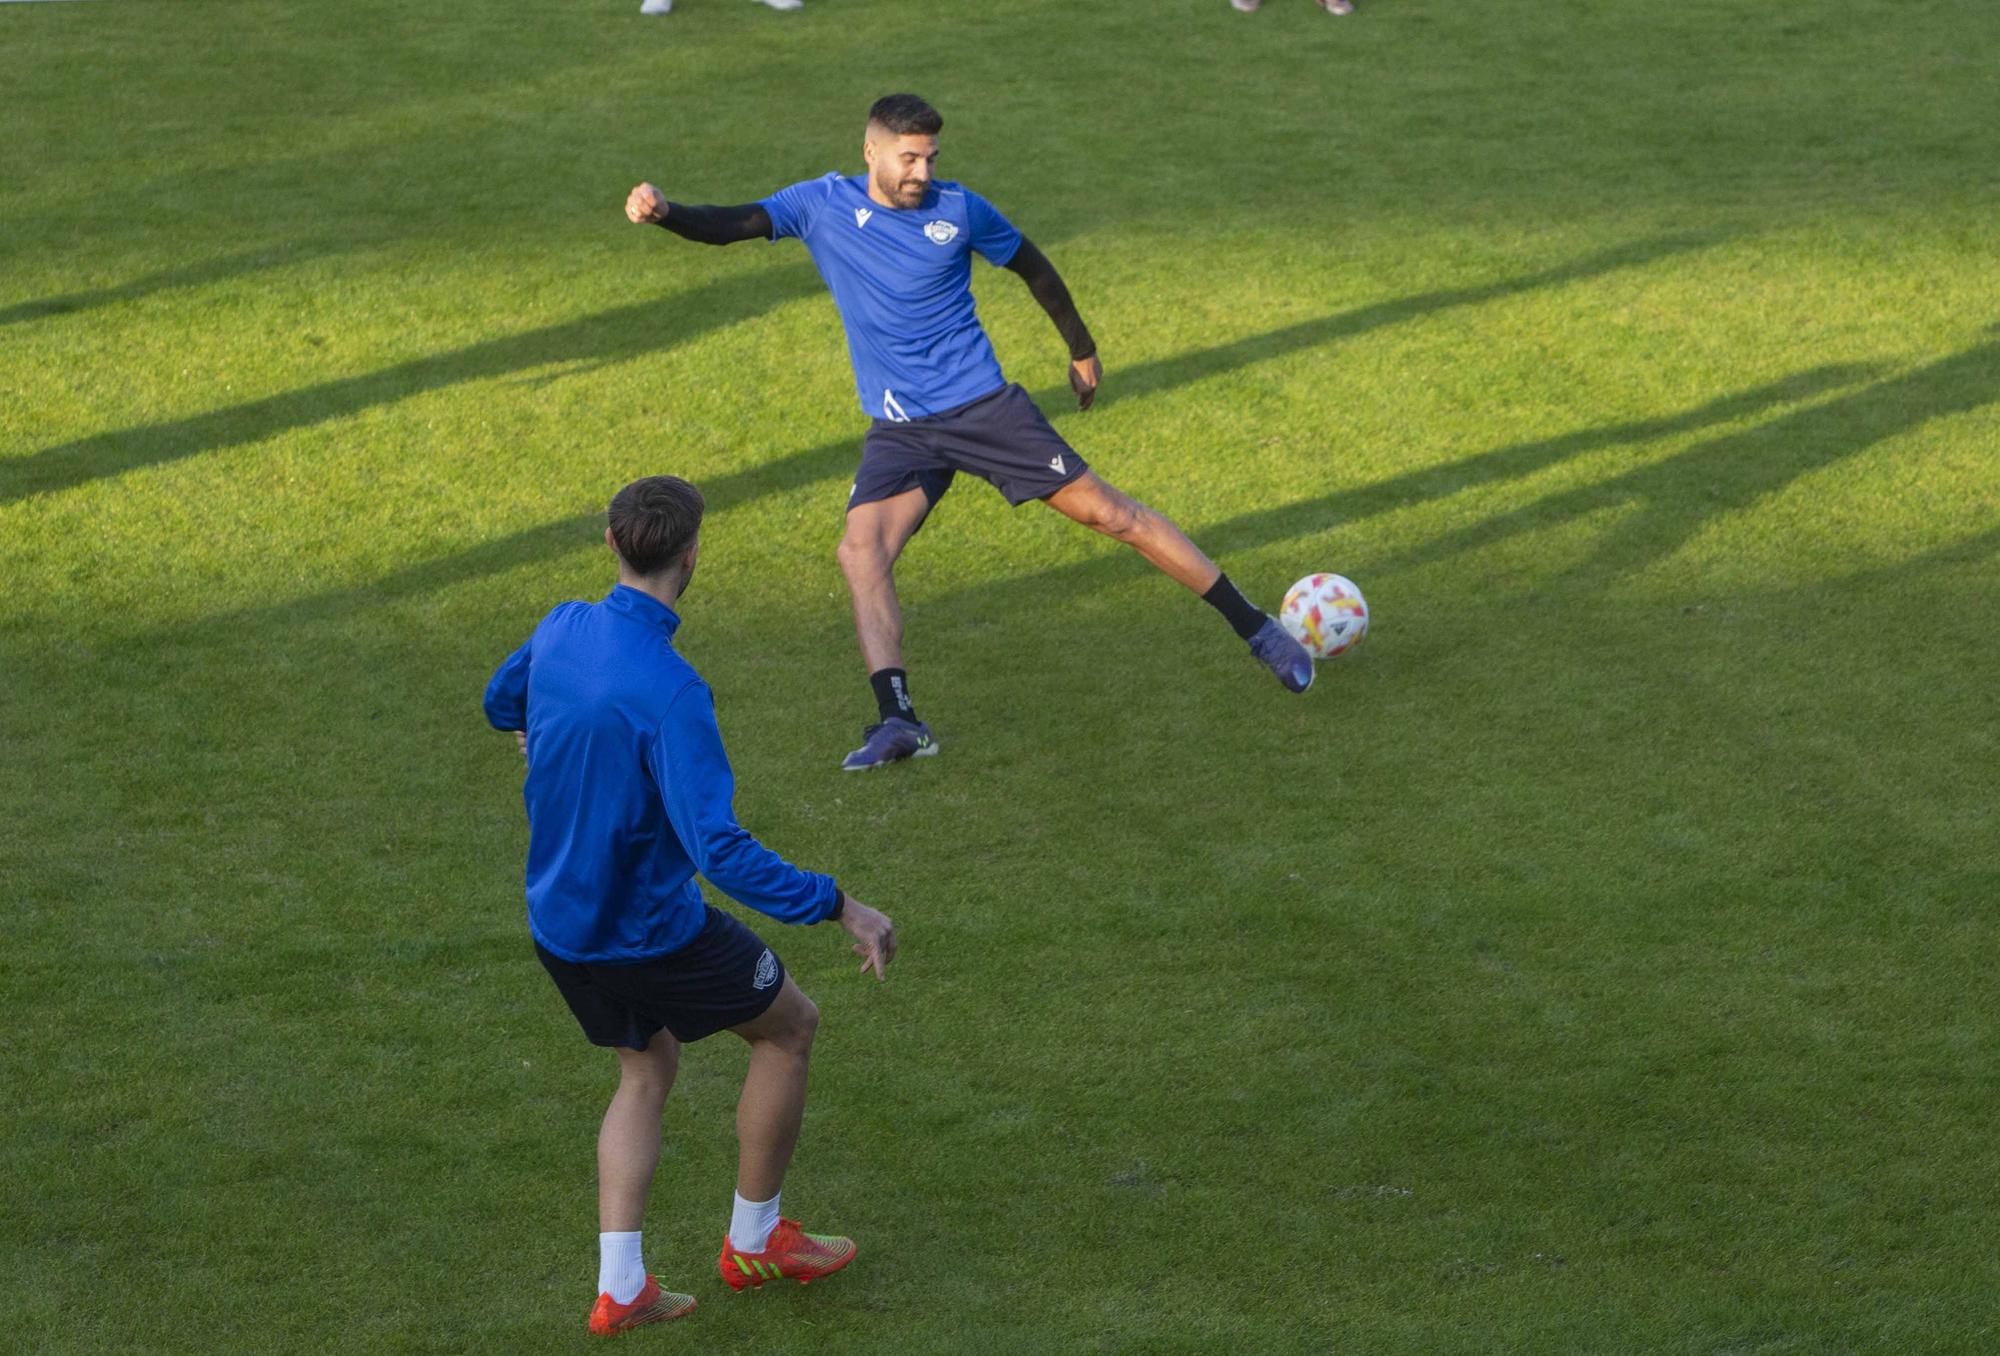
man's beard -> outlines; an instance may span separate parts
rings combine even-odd
[[[891,186],[885,183],[881,185],[884,196],[897,205],[903,207],[915,207],[920,205],[929,185],[922,183],[906,182]]]

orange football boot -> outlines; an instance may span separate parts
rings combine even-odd
[[[666,1321],[684,1316],[697,1306],[693,1296],[664,1291],[653,1276],[649,1275],[643,1288],[631,1302],[623,1304],[616,1302],[609,1293],[600,1292],[589,1320],[589,1329],[594,1335],[609,1336],[646,1324]]]
[[[806,1234],[796,1222],[782,1217],[761,1252],[751,1253],[738,1249],[726,1236],[718,1263],[722,1279],[735,1291],[763,1285],[766,1281],[790,1278],[805,1284],[838,1271],[850,1264],[858,1249],[851,1238]]]

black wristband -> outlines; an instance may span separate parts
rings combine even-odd
[[[842,916],[848,897],[845,891],[836,885],[836,902],[833,908],[825,917],[826,921],[838,919]]]

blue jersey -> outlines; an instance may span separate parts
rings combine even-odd
[[[527,731],[528,768],[523,791],[529,822],[526,890],[530,931],[544,949],[579,964],[648,960],[680,949],[700,931],[707,911],[694,877],[697,871],[737,901],[786,923],[816,923],[831,914],[841,897],[831,877],[799,870],[768,850],[737,823],[733,809],[734,785],[708,686],[671,645],[679,620],[672,610],[643,592],[620,584],[601,603],[570,602],[556,607],[493,676],[485,692],[485,715],[497,729]]]
[[[1022,235],[986,200],[954,183],[933,181],[920,208],[885,208],[868,196],[866,177],[831,174],[782,189],[761,202],[772,222],[772,239],[801,238],[833,295],[844,324],[861,406],[870,416],[897,422],[944,412],[989,394],[1006,384],[977,314],[970,289],[971,255],[975,251],[996,267],[1012,261]]]

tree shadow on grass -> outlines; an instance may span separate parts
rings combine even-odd
[[[430,593],[528,565],[552,562],[581,551],[601,549],[607,513],[598,510],[554,520],[445,556],[422,561],[363,584],[318,594],[294,602],[207,617],[180,629],[256,627],[278,620],[291,624],[337,620],[358,611]],[[768,495],[850,472],[859,455],[859,439],[842,438],[796,452],[774,461],[700,481],[709,514],[719,513]]]
[[[1870,378],[1879,368],[1863,364],[1821,366],[1757,387],[1723,396],[1676,414],[1625,422],[1504,447],[1312,499],[1239,516],[1203,529],[1203,540],[1221,550],[1250,549],[1275,541],[1305,536],[1417,503],[1446,497],[1472,487],[1522,478],[1563,462],[1613,447],[1642,443],[1738,421],[1774,407],[1802,402]]]
[[[2000,400],[2000,339],[1742,431],[1716,437],[1670,457],[1596,483],[1567,490],[1443,536],[1420,547],[1371,562],[1374,569],[1406,571],[1610,508],[1631,510],[1597,551],[1567,574],[1634,573],[1674,553],[1711,521],[1748,508],[1797,480],[1937,418],[1968,412]]]
[[[1481,304],[1642,266],[1671,256],[1707,248],[1727,238],[1723,232],[1677,234],[1633,242],[1539,271],[1490,283],[1446,289],[1383,301],[1207,348],[1117,370],[1111,374],[1102,396],[1103,401],[1137,398],[1187,385],[1211,376],[1309,350],[1439,312]],[[1051,409],[1071,397],[1066,386],[1036,392],[1036,399]]]
[[[1967,566],[1984,565],[2000,557],[2000,526],[1936,547],[1903,561],[1866,567],[1838,577],[1837,582],[1843,586],[1870,587],[1885,584],[1908,584],[1954,571]],[[1988,594],[1991,605],[2000,613],[2000,597]]]
[[[1708,234],[1661,237],[1603,251],[1554,268],[1490,284],[1436,291],[1372,305],[1124,370],[1117,387],[1126,397],[1144,396],[1428,314],[1585,279],[1704,247],[1722,237]],[[276,615],[298,621],[325,619],[561,556],[597,543],[604,515],[592,513],[563,518],[444,557],[410,566],[368,584],[327,593],[277,607],[206,620],[202,625],[230,624]],[[718,512],[846,473],[859,457],[859,434],[794,452],[701,482],[711,512]],[[1844,379],[1847,369],[1829,368],[1716,402],[1714,406],[1658,423],[1662,432],[1730,418],[1771,403],[1795,399]],[[1219,525],[1217,540],[1318,530],[1326,514],[1341,512],[1335,497]],[[1650,424],[1638,424],[1508,451],[1477,479],[1521,472],[1505,468],[1573,455],[1606,442],[1644,436]],[[1413,480],[1438,473],[1414,473],[1372,493],[1375,502],[1417,491]],[[1035,579],[1077,571],[1126,567],[1121,556],[1046,571]]]
[[[0,307],[0,326],[56,315],[67,314],[143,298],[159,292],[205,285],[265,270],[280,268],[347,251],[347,243],[329,239],[270,245],[147,274],[113,286],[84,290]]]
[[[434,390],[557,363],[581,361],[602,365],[662,350],[814,292],[819,281],[808,266],[791,265],[736,274],[678,295],[630,304],[554,325],[174,421],[95,435],[0,463],[0,504],[68,488],[131,470],[264,440],[289,430],[334,420]]]

